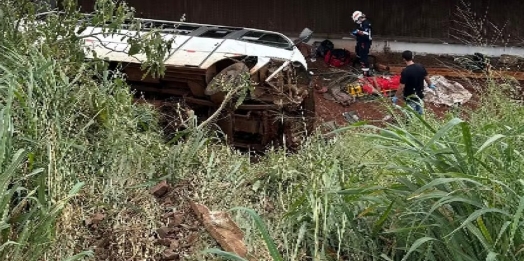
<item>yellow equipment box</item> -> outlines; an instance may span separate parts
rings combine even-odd
[[[361,97],[365,95],[362,90],[362,87],[359,82],[354,82],[347,85],[347,93],[353,96],[354,97]]]

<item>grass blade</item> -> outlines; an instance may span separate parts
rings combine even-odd
[[[241,210],[248,213],[254,220],[256,225],[264,240],[268,248],[270,254],[273,259],[273,261],[283,261],[283,259],[278,250],[272,238],[270,237],[269,232],[261,218],[254,210],[242,207],[237,207],[230,210]]]
[[[205,254],[214,254],[219,256],[228,260],[237,261],[249,261],[233,253],[227,252],[219,249],[213,248],[212,249],[208,249],[203,251],[202,253]]]
[[[406,261],[414,251],[418,250],[419,247],[426,243],[431,241],[435,241],[436,239],[429,237],[424,237],[417,239],[411,246],[407,253],[406,254],[402,259],[402,261]]]
[[[392,201],[386,210],[375,224],[373,229],[372,236],[373,234],[375,237],[378,232],[382,227],[384,223],[388,218],[390,213],[391,213],[394,203],[394,201]]]
[[[438,130],[432,138],[426,143],[425,148],[426,149],[432,146],[436,141],[440,139],[444,136],[452,129],[457,125],[463,123],[463,120],[462,120],[458,118],[451,119],[448,123]]]
[[[468,224],[485,214],[490,213],[498,213],[506,216],[510,216],[508,213],[499,209],[493,208],[487,208],[485,209],[481,209],[477,210],[470,215],[460,226],[444,237],[446,237],[446,238],[451,236],[459,230],[466,226]]]
[[[486,148],[490,146],[497,141],[502,139],[506,137],[505,135],[497,134],[491,137],[487,140],[484,143],[475,153],[475,155],[477,155],[483,152]]]

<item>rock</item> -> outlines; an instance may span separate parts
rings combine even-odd
[[[99,240],[98,240],[96,244],[97,248],[105,248],[110,245],[110,239],[108,237],[104,237],[106,238],[103,238]]]
[[[166,238],[168,235],[168,234],[172,232],[170,228],[168,227],[162,227],[158,229],[157,228],[156,232],[160,239]]]
[[[168,246],[172,249],[178,249],[179,247],[179,242],[176,240],[172,240],[170,246]]]
[[[105,219],[105,215],[101,213],[98,213],[92,216],[92,217],[85,220],[85,225],[89,227],[95,225],[97,225]]]
[[[198,240],[198,235],[197,233],[193,233],[189,235],[187,239],[187,244],[192,245]]]
[[[163,260],[178,260],[179,258],[179,254],[174,251],[170,249],[165,249],[163,253]]]
[[[165,238],[161,238],[163,239],[159,239],[155,242],[156,244],[168,247],[170,247],[172,243],[172,240]]]
[[[164,207],[170,207],[174,204],[173,203],[172,199],[168,198],[163,202]]]
[[[180,226],[183,223],[184,219],[184,215],[181,213],[176,213],[173,215],[173,219],[170,221],[169,226],[174,227]]]
[[[163,180],[158,184],[151,188],[151,195],[152,193],[155,197],[159,198],[163,196],[168,192],[169,188],[169,186],[165,180]]]
[[[210,234],[220,245],[225,251],[234,253],[241,257],[246,258],[247,254],[247,248],[243,241],[243,232],[233,221],[228,213],[219,211],[215,211],[211,212],[206,206],[190,201],[191,207],[198,219],[203,223],[206,229]]]

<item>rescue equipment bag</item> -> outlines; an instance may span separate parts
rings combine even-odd
[[[330,51],[334,49],[334,45],[331,41],[326,39],[327,40],[322,41],[318,47],[317,46],[316,53],[317,57],[325,57],[326,54]]]
[[[324,57],[324,59],[325,63],[334,67],[340,67],[350,63],[351,59],[350,58],[350,53],[348,50],[344,49],[334,49],[329,51],[328,51]]]

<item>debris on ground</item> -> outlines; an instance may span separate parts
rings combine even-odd
[[[156,198],[160,198],[165,195],[168,191],[169,190],[169,186],[165,180],[163,180],[152,188],[151,189],[151,194],[155,196]]]
[[[329,72],[324,73],[324,75],[330,75],[335,79],[330,81],[328,85],[324,86],[326,90],[322,92],[325,99],[340,104],[344,106],[348,106],[356,102],[356,96],[351,95],[347,92],[347,86],[354,82],[358,80],[358,75],[351,71],[344,70],[332,68],[330,68]]]
[[[154,241],[157,246],[162,246],[162,249],[157,254],[154,260],[183,260],[197,251],[198,245],[202,238],[201,236],[205,231],[199,221],[197,216],[193,213],[190,200],[186,196],[191,194],[193,190],[193,185],[191,181],[182,181],[176,184],[170,184],[163,180],[151,190],[151,194],[155,195],[164,212],[159,221],[159,226],[153,230]]]
[[[356,98],[342,91],[340,86],[336,85],[338,86],[333,86],[327,90],[327,92],[323,94],[325,99],[330,100],[345,106],[348,106],[355,102],[356,102]]]
[[[350,123],[355,123],[359,121],[360,120],[356,112],[354,111],[350,111],[348,112],[344,112],[343,115],[347,122],[348,121]]]
[[[438,105],[445,105],[451,107],[455,106],[457,104],[464,104],[470,100],[473,94],[467,90],[463,85],[455,81],[451,81],[440,75],[436,75],[429,78],[436,85],[436,89],[432,90],[426,87],[424,101]]]
[[[101,213],[96,213],[96,214],[85,220],[84,222],[87,227],[91,227],[96,226],[105,219],[105,215]]]
[[[357,75],[350,71],[343,70],[339,69],[330,69],[330,71],[323,74],[324,75],[329,75],[335,79],[330,81],[329,80],[329,84],[323,86],[321,93],[323,93],[323,97],[327,100],[340,104],[344,106],[348,106],[352,104],[356,101],[355,97],[343,91],[345,90],[347,85],[354,81],[358,79]],[[327,81],[326,78],[322,80]]]
[[[490,67],[491,62],[489,58],[483,54],[481,53],[476,53],[473,55],[468,55],[454,58],[455,63],[456,63],[461,67],[465,69],[477,72],[483,71]]]
[[[312,85],[317,93],[324,93],[328,90],[326,86],[324,86],[323,80],[321,80],[318,76],[314,77],[312,81]]]
[[[234,253],[243,258],[247,258],[247,247],[243,240],[244,236],[243,232],[232,219],[228,213],[220,211],[211,211],[204,205],[193,202],[190,202],[192,210],[211,236],[215,239],[224,250],[229,252]]]
[[[520,57],[515,55],[503,54],[502,54],[499,59],[499,62],[503,64],[504,65],[510,66],[514,66],[518,64],[523,59]]]

